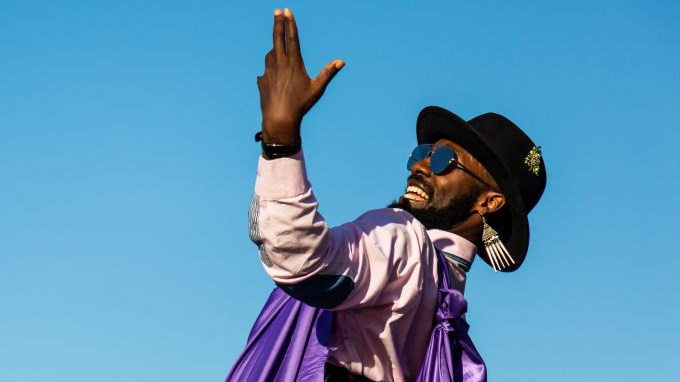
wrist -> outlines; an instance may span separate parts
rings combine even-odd
[[[268,144],[289,145],[299,145],[301,140],[300,135],[300,122],[293,120],[287,120],[262,118],[262,138],[263,142]]]
[[[261,142],[262,150],[262,154],[263,158],[268,160],[292,156],[300,152],[301,148],[301,140],[299,139],[292,144],[268,143],[263,139],[263,132],[259,132],[255,134],[255,142]]]

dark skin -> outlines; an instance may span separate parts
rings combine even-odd
[[[260,97],[262,113],[262,124],[263,140],[267,143],[292,144],[300,140],[300,126],[303,117],[320,98],[331,80],[344,65],[343,60],[333,60],[323,68],[316,78],[310,78],[306,70],[301,53],[296,23],[292,12],[286,8],[283,12],[278,9],[274,11],[273,49],[265,56],[265,72],[257,81]]]
[[[301,141],[300,128],[303,117],[321,97],[329,83],[345,64],[342,60],[334,60],[327,64],[314,79],[307,74],[301,53],[297,27],[294,16],[290,10],[275,9],[274,13],[273,48],[265,57],[265,73],[257,79],[262,113],[262,129],[264,142],[290,145]],[[433,174],[429,169],[429,157],[413,165],[411,172],[420,174],[433,194],[426,200],[419,201],[405,195],[412,209],[423,208],[427,206],[444,206],[457,194],[468,192],[476,186],[480,187],[480,182],[462,170],[454,169],[439,175]],[[467,219],[450,227],[449,231],[457,234],[477,244],[481,243],[482,225],[481,216],[498,211],[505,203],[504,195],[483,185],[482,191],[477,198]],[[484,167],[465,150],[451,141],[442,139],[436,144],[452,146],[457,153],[460,163],[490,184],[496,185]],[[409,185],[416,185],[413,181],[409,181]]]
[[[443,207],[458,195],[464,195],[478,188],[482,189],[471,208],[469,217],[465,220],[455,224],[447,230],[465,238],[479,246],[481,242],[482,230],[482,215],[490,214],[497,211],[505,205],[505,197],[500,193],[491,189],[478,180],[461,170],[453,168],[439,175],[432,173],[429,164],[430,158],[428,157],[423,160],[415,163],[411,169],[411,174],[419,174],[427,184],[423,185],[413,180],[408,181],[407,186],[417,186],[423,189],[433,190],[432,194],[428,194],[429,200],[418,200],[405,194],[400,201],[407,198],[411,209],[420,209],[428,206]],[[456,153],[460,163],[486,182],[497,188],[495,182],[486,169],[466,150],[452,141],[445,139],[441,139],[434,144],[434,146],[445,145],[452,147]]]

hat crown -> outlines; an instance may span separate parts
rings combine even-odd
[[[490,112],[478,116],[468,121],[468,122],[489,145],[507,169],[520,191],[527,213],[535,207],[544,191],[547,179],[545,165],[542,156],[538,156],[539,166],[536,174],[524,163],[536,145],[521,129],[505,116]]]

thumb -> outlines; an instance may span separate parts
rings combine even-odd
[[[328,84],[339,71],[344,67],[345,63],[343,60],[337,59],[339,60],[333,60],[322,69],[314,80],[316,84],[322,92],[326,88]]]

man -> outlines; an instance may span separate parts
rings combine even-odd
[[[407,164],[409,175],[405,194],[389,208],[370,211],[351,222],[330,229],[317,209],[318,205],[306,176],[300,129],[303,116],[319,99],[330,81],[345,64],[339,60],[331,61],[314,80],[307,76],[300,51],[294,15],[288,10],[274,12],[273,49],[266,56],[266,71],[258,80],[262,112],[262,130],[256,138],[262,141],[263,154],[259,161],[254,197],[250,212],[250,237],[258,246],[264,269],[284,293],[309,306],[332,312],[332,324],[314,310],[314,319],[304,319],[299,306],[284,309],[283,292],[275,292],[255,324],[246,350],[227,380],[319,380],[318,367],[323,365],[324,381],[380,381],[447,380],[486,381],[485,367],[466,334],[464,290],[466,273],[477,253],[496,270],[513,271],[522,264],[528,245],[528,211],[537,203],[545,186],[545,170],[539,148],[513,123],[497,114],[485,114],[467,122],[442,108],[426,107],[418,117],[417,132],[419,145],[412,151]],[[432,359],[443,359],[448,375],[432,377],[443,367]],[[290,351],[283,341],[300,342],[299,350]],[[437,348],[437,342],[455,338],[453,344]],[[326,349],[322,356],[316,357],[318,348]],[[436,337],[435,330],[444,330],[444,336]],[[285,362],[297,356],[293,366]],[[306,362],[315,366],[300,368]]]

